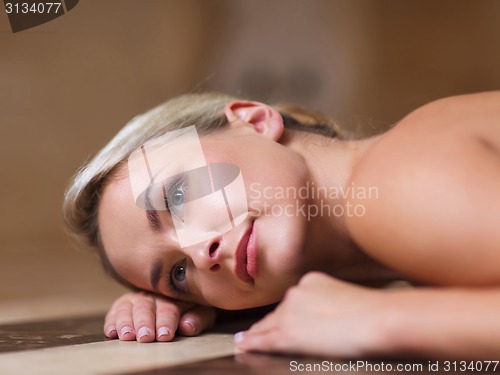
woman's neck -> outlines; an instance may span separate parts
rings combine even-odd
[[[330,139],[320,135],[289,132],[285,139],[285,145],[301,155],[309,171],[308,190],[308,234],[305,246],[306,256],[303,258],[308,260],[304,266],[304,272],[315,270],[326,272],[334,276],[347,280],[361,282],[391,278],[390,272],[365,254],[352,239],[346,224],[346,216],[356,214],[355,207],[349,206],[348,202],[350,194],[358,194],[357,189],[362,189],[351,182],[351,177],[358,162],[364,157],[373,144],[380,139],[381,135],[363,139],[350,141],[337,139]]]

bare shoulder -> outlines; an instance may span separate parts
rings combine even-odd
[[[365,208],[362,215],[346,217],[348,228],[355,241],[368,253],[380,261],[404,274],[424,282],[448,285],[485,285],[500,284],[500,187],[500,92],[489,92],[441,99],[426,105],[409,114],[375,143],[355,168],[350,185],[378,191],[376,195],[353,197],[348,204],[361,205]]]

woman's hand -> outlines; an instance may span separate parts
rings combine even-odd
[[[236,346],[240,349],[247,351],[276,352],[291,354],[321,355],[331,357],[356,357],[376,354],[381,349],[379,312],[383,307],[383,292],[353,285],[316,272],[307,274],[303,277],[298,285],[289,289],[280,305],[275,310],[251,327],[248,331],[237,333],[235,337]]]
[[[164,341],[171,341],[176,331],[185,336],[194,336],[211,327],[215,321],[216,314],[213,308],[175,300],[143,292],[128,292],[115,301],[105,317],[104,330],[107,337],[127,341],[136,340],[141,342]]]

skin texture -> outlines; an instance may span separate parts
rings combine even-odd
[[[443,99],[429,104],[413,112],[384,135],[360,142],[322,142],[314,137],[306,141],[299,135],[276,132],[268,141],[278,142],[290,152],[286,157],[297,156],[296,168],[303,168],[306,181],[313,181],[320,186],[344,186],[378,187],[378,196],[369,198],[350,197],[345,200],[329,200],[329,204],[363,204],[366,213],[361,216],[323,217],[300,223],[304,227],[303,235],[294,239],[298,245],[287,247],[287,263],[304,266],[289,270],[299,282],[296,286],[282,284],[281,295],[289,288],[277,309],[247,331],[236,335],[236,346],[242,350],[320,355],[332,357],[358,357],[368,355],[392,355],[491,359],[500,352],[498,316],[500,309],[500,237],[498,227],[500,217],[500,93],[492,92]],[[253,104],[233,103],[226,112],[230,121],[239,120],[261,130],[274,123],[266,107],[256,112]],[[438,286],[392,291],[372,289],[353,284],[365,281],[389,280],[397,274],[417,283]],[[209,312],[205,311],[196,317],[199,331],[210,325]],[[261,266],[272,275],[279,275],[281,264],[266,262]],[[146,297],[141,297],[122,309],[127,312],[142,304]],[[271,298],[271,294],[264,287],[255,293]],[[134,313],[127,323],[139,329]],[[143,325],[155,323],[151,313]],[[177,306],[177,316],[186,310],[186,306]],[[113,326],[114,318],[108,318],[105,324]],[[273,246],[259,251],[273,251]],[[120,308],[114,306],[109,314]]]

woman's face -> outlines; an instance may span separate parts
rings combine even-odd
[[[296,191],[307,183],[308,171],[302,157],[294,151],[278,142],[282,134],[279,127],[270,132],[243,121],[235,121],[227,128],[199,138],[207,163],[229,163],[240,167],[245,187],[249,214],[244,221],[232,229],[200,243],[181,248],[172,218],[174,211],[148,211],[135,205],[128,169],[123,165],[120,176],[109,181],[105,187],[101,196],[98,220],[103,245],[110,262],[116,271],[124,278],[137,287],[174,298],[226,309],[242,309],[278,302],[286,289],[297,282],[301,275],[307,222],[304,216],[295,214],[290,205],[296,208],[298,198],[291,193],[289,198],[282,191]],[[175,190],[173,199],[182,200],[186,191],[181,187]],[[166,164],[175,164],[176,160],[165,160]]]

